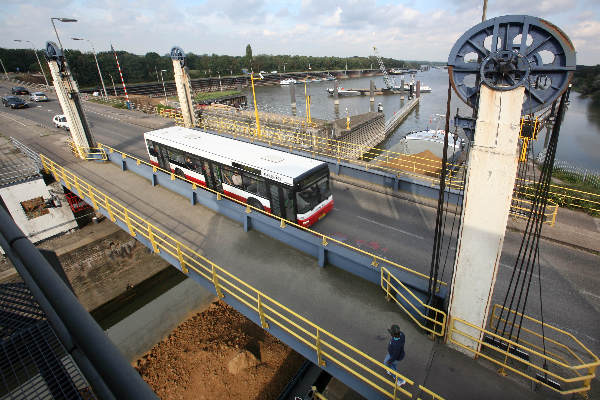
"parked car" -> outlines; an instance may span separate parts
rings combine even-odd
[[[69,130],[69,126],[67,121],[66,116],[61,114],[62,115],[55,115],[52,120],[56,128],[62,128],[66,130]]]
[[[48,101],[48,97],[42,92],[35,92],[30,95],[30,101],[40,102],[41,101]]]
[[[14,96],[6,96],[2,98],[2,102],[5,107],[9,107],[13,109],[20,108],[24,108],[28,107],[28,105],[25,101],[18,97]]]
[[[14,95],[29,95],[30,92],[26,88],[19,86],[12,88],[11,93]]]
[[[273,70],[272,72],[271,70],[271,74],[276,74],[279,72],[277,70]]]

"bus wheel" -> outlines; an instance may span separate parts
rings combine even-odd
[[[253,198],[249,198],[247,201],[247,204],[251,206],[260,210],[263,210],[263,206],[262,205],[257,199]]]

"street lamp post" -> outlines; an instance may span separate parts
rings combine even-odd
[[[55,17],[51,17],[50,19],[52,24],[59,43],[59,45],[62,51],[63,49],[64,50],[55,26],[54,21],[55,20],[57,20],[61,22],[77,22],[77,19],[69,18]],[[64,53],[65,52],[63,50],[63,55]]]
[[[86,40],[90,45],[92,49],[92,53],[93,53],[99,75],[103,89],[105,99],[108,99],[107,93],[104,82],[103,78],[99,65],[94,47],[92,42],[88,39],[72,37],[71,39],[78,41]]]
[[[49,87],[49,84],[41,63],[39,57],[35,48],[32,42],[28,40],[24,40],[16,39],[13,41],[18,42],[26,42],[30,44],[35,55],[42,74],[43,74],[46,84],[47,87]]]
[[[2,68],[4,72],[5,76],[8,81],[9,78],[7,72],[3,63],[1,59],[0,58],[0,63],[2,66]]]
[[[165,72],[167,72],[167,70],[162,70],[161,68],[160,74],[162,82],[165,99],[165,106],[168,106],[168,101],[165,86],[163,75],[162,73]]]

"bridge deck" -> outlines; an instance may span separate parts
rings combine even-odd
[[[393,323],[400,325],[406,334],[407,357],[399,364],[399,370],[415,382],[415,388],[420,384],[447,398],[462,397],[481,393],[481,386],[477,382],[486,382],[486,396],[492,399],[506,398],[508,391],[512,398],[531,398],[536,395],[515,385],[506,385],[506,380],[488,368],[482,368],[464,356],[430,340],[392,303],[386,302],[384,294],[379,287],[334,267],[319,268],[315,259],[255,231],[244,233],[242,225],[199,205],[192,206],[188,199],[161,187],[152,187],[147,180],[130,172],[124,172],[114,165],[74,160],[62,144],[51,138],[41,138],[47,155],[71,171],[144,217],[241,279],[376,359],[382,360],[386,353],[388,336],[387,329]]]

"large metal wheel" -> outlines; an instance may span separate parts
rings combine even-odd
[[[463,34],[454,45],[448,59],[449,72],[452,86],[460,98],[471,107],[477,107],[477,102],[480,83],[496,90],[509,90],[521,86],[525,86],[525,97],[522,114],[534,113],[549,106],[566,90],[576,65],[574,46],[564,32],[546,20],[530,16],[518,15],[508,15],[487,20],[475,26]]]
[[[170,56],[172,60],[178,60],[180,63],[182,68],[185,64],[185,54],[183,50],[179,47],[175,46],[171,49]]]

